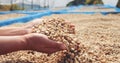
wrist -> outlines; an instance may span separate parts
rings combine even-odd
[[[22,35],[21,37],[22,49],[23,50],[30,50],[28,40],[29,39],[25,36],[27,35]]]
[[[25,39],[25,43],[27,44],[26,47],[27,50],[35,50],[35,47],[34,49],[35,46],[34,45],[36,40],[37,41],[42,41],[42,39],[43,37],[47,39],[48,39],[48,37],[42,34],[32,33],[31,34],[27,34],[22,37]],[[34,43],[33,44],[33,42],[34,42]]]
[[[22,38],[23,38],[26,45],[25,46],[24,50],[32,50],[31,43],[31,36],[32,38],[31,34],[26,34],[28,35],[23,35]]]

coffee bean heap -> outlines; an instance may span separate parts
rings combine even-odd
[[[85,46],[81,44],[81,42],[77,39],[75,30],[74,26],[71,26],[70,23],[66,23],[66,21],[62,19],[58,18],[49,19],[45,20],[45,19],[39,24],[38,25],[34,25],[32,29],[33,30],[32,33],[38,33],[47,35],[49,39],[53,40],[57,42],[62,42],[67,46],[67,50],[57,52],[50,55],[47,54],[34,51],[21,51],[15,52],[8,54],[0,56],[0,63],[102,63],[100,62],[105,63],[105,59],[101,53],[94,53],[94,51],[89,50],[89,47],[85,47]]]
[[[75,35],[75,30],[74,26],[72,26],[68,23],[65,22],[65,20],[58,18],[56,19],[44,20],[41,24],[37,25],[36,24],[33,28],[33,33],[39,33],[47,35],[49,39],[56,41],[63,42],[68,48],[68,50],[61,53],[57,53],[60,54],[62,54],[61,60],[62,58],[62,60],[58,62],[64,63],[68,63],[66,62],[71,63],[69,62],[75,63],[75,58],[78,54],[80,51],[80,46],[79,48],[80,43],[77,42],[77,40],[74,35]]]
[[[76,28],[72,27],[70,23],[66,23],[66,21],[62,19],[58,18],[56,19],[49,19],[42,21],[42,23],[38,25],[35,25],[33,28],[33,33],[41,33],[47,35],[49,39],[56,41],[63,42],[68,48],[68,50],[60,52],[57,53],[57,55],[54,55],[55,57],[60,54],[61,55],[63,56],[59,57],[60,61],[57,61],[57,63],[90,63],[97,62],[95,63],[100,62],[105,63],[106,59],[104,56],[105,55],[101,55],[102,53],[101,51],[97,53],[96,53],[91,50],[89,50],[89,47],[85,47],[85,46],[81,44],[80,40],[77,39],[75,29]]]

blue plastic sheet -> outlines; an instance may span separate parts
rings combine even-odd
[[[0,14],[7,14],[14,13],[18,13],[22,14],[20,13],[24,14],[28,14],[28,15],[23,17],[12,19],[0,21],[0,26],[4,26],[9,25],[15,23],[23,22],[24,23],[32,20],[36,18],[38,18],[49,15],[54,14],[94,14],[99,12],[72,12],[72,9],[73,10],[80,9],[84,7],[84,5],[80,5],[78,6],[74,6],[64,9],[63,9],[56,11],[50,11],[48,8],[46,11],[42,12],[36,12],[32,11],[34,12],[30,11],[15,11],[9,12],[11,11],[4,12],[0,12]],[[96,6],[100,6],[104,8],[113,8],[117,11],[113,12],[100,12],[101,14],[106,15],[112,13],[110,14],[115,14],[120,13],[120,8],[113,7],[109,6],[98,5]],[[92,6],[94,5],[90,5],[88,6]],[[71,12],[69,12],[70,10]]]
[[[9,25],[14,23],[23,22],[23,23],[33,20],[33,19],[42,17],[47,15],[51,15],[53,13],[51,11],[47,11],[47,12],[38,13],[33,15],[30,15],[18,18],[6,20],[0,21],[0,26],[4,26]]]
[[[120,8],[115,8],[116,10],[116,12],[120,12]]]
[[[23,14],[34,15],[32,14],[40,13],[38,12],[26,11],[3,11],[1,12],[0,13],[1,14],[13,14],[11,13]]]
[[[84,7],[84,5],[78,5],[80,6],[76,6],[68,7],[70,8],[65,10],[65,11],[62,10],[58,11],[52,13],[54,14],[92,14],[99,13],[97,12],[75,12],[71,10],[73,10],[80,9]],[[91,7],[98,6],[102,8],[112,8],[116,10],[114,12],[98,12],[100,13],[104,15],[111,14],[115,14],[120,13],[120,8],[115,7],[107,5],[86,5]]]

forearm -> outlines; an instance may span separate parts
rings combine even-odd
[[[0,55],[3,54],[5,54],[11,52],[20,50],[24,50],[26,48],[27,44],[25,40],[22,36],[0,36]]]
[[[4,27],[0,28],[0,36],[11,36],[22,35],[30,33],[29,32],[29,30],[25,28],[21,27],[22,28],[18,27]]]

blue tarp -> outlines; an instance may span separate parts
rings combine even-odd
[[[26,22],[33,20],[33,19],[42,17],[47,15],[56,14],[92,14],[99,13],[97,12],[73,12],[70,10],[74,10],[79,9],[85,7],[82,5],[78,6],[74,6],[64,9],[59,10],[57,11],[53,11],[47,10],[43,12],[39,12],[29,11],[11,11],[13,12],[9,11],[5,12],[0,12],[0,14],[5,14],[16,13],[20,14],[18,13],[22,14],[20,13],[24,14],[28,14],[28,15],[23,17],[17,18],[6,20],[4,20],[0,21],[0,26],[4,26],[9,25],[14,23],[23,22],[23,23]],[[102,7],[105,8],[111,8],[115,9],[115,12],[99,12],[100,13],[104,15],[111,13],[115,14],[120,13],[120,8],[113,7],[109,6],[97,5]],[[91,6],[93,6],[92,4]],[[72,12],[69,12],[70,11]]]
[[[52,12],[51,11],[47,11],[47,12],[38,13],[33,15],[30,15],[18,18],[6,20],[0,21],[0,26],[4,26],[9,25],[14,23],[23,22],[23,23],[26,22],[33,20],[33,19],[42,17],[47,15],[51,15]]]

